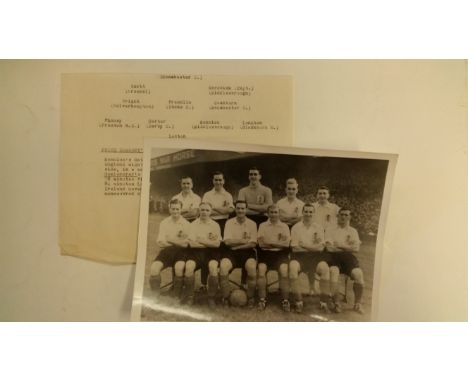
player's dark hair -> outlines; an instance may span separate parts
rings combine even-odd
[[[189,176],[183,176],[179,179],[182,181],[184,179],[190,179],[190,180],[193,184],[193,179]]]
[[[249,173],[251,170],[258,171],[259,174],[261,174],[260,168],[259,170],[256,166],[253,166],[249,167]]]
[[[213,177],[217,175],[221,175],[223,178],[224,180],[224,174],[220,171],[216,171],[213,173]]]
[[[326,191],[330,192],[330,190],[327,186],[323,185],[321,185],[317,188],[317,192],[319,190],[328,190]]]
[[[303,207],[302,211],[304,211],[305,207],[312,207],[314,210],[315,213],[315,208],[313,204],[309,202],[308,202],[304,204]]]
[[[350,207],[346,206],[344,206],[340,208],[339,207],[338,214],[342,212],[340,211],[349,211],[352,216],[352,214],[353,212]]]
[[[248,204],[247,201],[243,200],[236,200],[236,203],[235,201],[234,205],[236,208],[237,204],[242,203],[246,205],[246,208],[248,208]]]
[[[278,208],[277,204],[273,203],[274,204],[270,204],[267,208],[267,213],[270,212],[271,209],[275,207],[276,208]]]
[[[178,200],[180,199],[175,198],[173,200],[172,198],[169,202],[169,206],[176,204],[179,204],[182,209],[183,204],[182,201]]]
[[[211,210],[213,208],[211,203],[210,202],[202,201],[199,205],[199,207],[204,204],[205,205],[206,205],[210,206]]]

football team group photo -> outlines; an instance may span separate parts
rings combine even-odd
[[[144,303],[141,315],[142,320],[170,321],[203,320],[228,321],[370,321],[376,244],[383,193],[388,166],[387,160],[264,153],[238,152],[190,149],[152,157],[151,162],[144,290]]]

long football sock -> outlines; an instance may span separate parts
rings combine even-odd
[[[322,302],[326,302],[329,300],[330,294],[330,280],[321,278],[323,279],[320,280],[320,291],[321,289],[320,299]]]
[[[176,298],[180,298],[182,290],[183,284],[183,277],[181,276],[174,276],[173,283],[173,291],[174,295]]]
[[[315,280],[314,273],[310,272],[308,272],[307,275],[309,282],[309,291],[314,291],[315,293],[315,289],[314,282]]]
[[[218,278],[217,276],[209,275],[207,279],[207,290],[208,296],[212,298],[215,297],[216,294],[218,289]]]
[[[161,276],[159,275],[151,275],[149,281],[150,286],[153,291],[158,292],[160,291],[161,280]]]
[[[248,276],[247,279],[247,296],[249,299],[254,297],[257,284],[256,280],[256,276]]]
[[[195,281],[195,277],[193,275],[188,277],[186,276],[184,277],[185,295],[187,297],[192,297],[194,294]]]
[[[355,282],[354,281],[353,288],[353,289],[355,297],[355,303],[361,303],[362,296],[363,292],[363,284],[359,284]]]
[[[208,268],[204,266],[205,267],[201,267],[200,273],[201,279],[201,284],[203,285],[207,285],[207,281],[209,273]]]
[[[299,279],[297,278],[294,278],[290,279],[290,284],[291,292],[296,302],[302,301],[302,294],[300,290]]]
[[[257,278],[257,282],[258,294],[259,298],[267,299],[266,298],[266,286],[267,288],[266,281],[266,277],[264,276],[258,276]]]
[[[320,294],[321,293],[320,282],[320,276],[316,273],[314,273],[313,288],[313,289],[316,294]]]
[[[230,293],[229,275],[220,275],[219,278],[219,283],[221,291],[222,297],[224,298],[228,298]]]
[[[289,279],[288,277],[280,277],[279,280],[279,287],[281,294],[283,300],[289,300],[289,290],[290,286]]]
[[[334,299],[338,296],[339,296],[339,285],[337,281],[330,281],[330,289],[331,295],[332,295]]]

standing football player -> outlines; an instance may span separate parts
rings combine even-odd
[[[182,209],[181,214],[187,221],[191,222],[197,218],[198,214],[198,209],[201,199],[198,195],[193,192],[193,180],[189,177],[185,176],[181,178],[181,192],[171,198],[180,200],[182,204]]]
[[[273,204],[272,195],[272,191],[269,187],[262,185],[260,181],[262,177],[260,171],[255,167],[251,167],[249,170],[249,185],[243,188],[241,188],[238,194],[238,200],[242,200],[246,201],[248,206],[247,211],[247,217],[254,221],[258,225],[266,220],[268,218],[265,214],[269,205]]]
[[[224,189],[225,179],[223,173],[218,171],[213,174],[212,180],[214,188],[203,195],[202,201],[210,203],[212,207],[211,218],[217,222],[220,226],[221,232],[223,236],[225,224],[230,215],[234,210],[233,199],[231,194]],[[202,267],[201,272],[201,279],[202,289],[206,289],[208,271],[206,267]]]
[[[316,200],[313,204],[315,210],[314,217],[313,221],[319,225],[322,226],[325,231],[329,228],[334,228],[337,224],[337,217],[339,209],[339,206],[333,203],[329,202],[330,194],[330,189],[326,186],[319,186],[317,190],[316,196]],[[314,291],[320,293],[320,286],[318,281],[319,277],[316,273],[315,275],[311,273],[309,276],[309,282],[311,287],[310,294],[314,294]]]
[[[233,198],[231,194],[224,188],[225,181],[223,173],[219,172],[214,172],[212,181],[214,186],[213,189],[207,192],[203,196],[202,201],[207,202],[211,204],[212,208],[211,218],[217,222],[220,226],[222,234],[223,233],[225,224],[230,214],[234,211]]]
[[[337,224],[337,217],[339,209],[339,206],[333,203],[329,202],[330,194],[328,187],[324,186],[320,186],[317,191],[316,198],[316,202],[312,203],[315,209],[314,218],[314,222],[318,224],[323,227],[325,231],[330,227],[334,228]]]
[[[280,220],[285,223],[290,227],[297,223],[301,220],[304,202],[297,198],[298,188],[298,184],[295,178],[291,178],[286,181],[286,197],[280,199],[277,203],[279,209],[280,215]]]

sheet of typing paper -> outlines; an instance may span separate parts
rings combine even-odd
[[[143,137],[153,137],[179,139],[198,138],[245,143],[258,143],[284,146],[293,144],[293,81],[291,76],[226,76],[182,74],[62,74],[61,92],[60,189],[60,253],[105,262],[119,264],[135,263],[136,258],[143,147]]]

